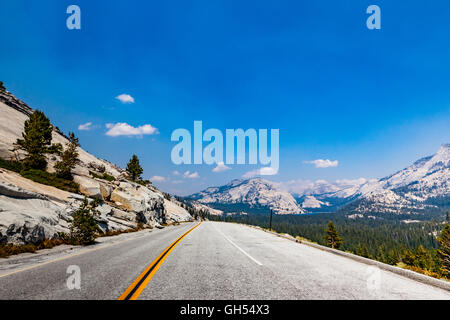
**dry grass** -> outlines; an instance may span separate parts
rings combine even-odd
[[[32,244],[16,245],[12,244],[0,245],[0,258],[6,258],[13,255],[24,253],[34,253],[38,250],[45,249],[50,249],[58,245],[67,244],[67,242],[63,240],[55,239],[45,239],[42,243],[36,244]]]
[[[396,266],[401,268],[413,271],[419,273],[435,278],[443,280],[450,281],[450,279],[447,278],[442,275],[435,272],[430,271],[413,266],[407,265],[405,263],[399,262]]]
[[[19,254],[24,253],[34,253],[39,250],[46,249],[50,249],[56,246],[64,244],[73,244],[73,243],[67,234],[64,238],[61,234],[62,239],[46,239],[42,242],[38,244],[26,244],[20,245],[8,244],[0,245],[0,258],[6,258],[10,256]],[[107,232],[97,235],[99,237],[111,236],[115,236],[120,234],[140,231],[146,229],[151,229],[151,227],[146,227],[145,228],[143,224],[139,224],[134,228],[123,230],[107,231]]]

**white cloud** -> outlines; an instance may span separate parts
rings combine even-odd
[[[271,167],[264,167],[262,168],[253,170],[246,173],[242,176],[242,178],[247,179],[257,176],[262,175],[275,175],[279,172],[278,171]]]
[[[199,172],[195,172],[191,173],[190,171],[187,171],[182,175],[186,178],[193,179],[198,178],[200,177],[198,173]]]
[[[260,175],[276,175],[278,172],[278,170],[273,169],[275,168],[269,167],[264,167],[260,169]]]
[[[80,124],[78,127],[78,130],[83,131],[88,131],[92,129],[92,122],[88,122],[84,124]]]
[[[360,185],[365,183],[369,181],[378,180],[376,179],[367,180],[366,178],[360,178],[358,179],[344,179],[336,180],[336,183],[340,185],[348,186],[355,185]]]
[[[126,104],[130,103],[134,103],[135,102],[134,99],[131,95],[127,94],[121,94],[116,97],[114,97],[123,103]]]
[[[175,176],[181,175],[180,174],[180,172],[176,170],[171,173]]]
[[[105,127],[109,129],[106,133],[106,135],[114,137],[119,136],[137,136],[157,134],[158,132],[157,128],[154,127],[149,124],[146,124],[142,126],[134,127],[126,123],[108,123]]]
[[[251,178],[255,176],[259,175],[259,169],[255,169],[257,170],[253,170],[248,172],[243,175],[242,174],[242,178],[247,179]]]
[[[165,177],[159,176],[154,176],[150,178],[151,181],[158,182],[163,182],[167,179]]]
[[[333,167],[337,167],[338,165],[338,160],[330,161],[332,160],[326,159],[315,159],[317,160],[308,161],[304,161],[304,163],[314,164],[316,168],[322,168]]]
[[[225,165],[224,162],[219,162],[216,167],[211,171],[213,172],[217,172],[215,173],[226,171],[231,169],[231,168]]]

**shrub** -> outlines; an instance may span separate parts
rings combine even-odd
[[[8,170],[20,173],[20,172],[22,169],[22,165],[19,161],[15,161],[0,159],[0,167],[4,168]]]
[[[152,183],[148,180],[136,180],[138,181],[133,181],[143,186],[146,186]]]
[[[16,172],[26,178],[39,183],[52,186],[70,192],[74,193],[78,193],[79,189],[79,185],[72,181],[58,177],[54,174],[42,170],[34,169],[24,169],[22,163],[17,161],[13,161],[0,159],[0,167],[12,171]]]
[[[24,253],[34,253],[38,250],[43,249],[49,249],[61,244],[66,243],[66,242],[60,239],[44,239],[44,241],[38,244],[24,244],[18,245],[10,244],[0,245],[0,258],[6,258],[13,255]]]
[[[20,172],[21,175],[26,178],[39,183],[51,186],[70,192],[74,193],[78,193],[79,189],[79,185],[72,181],[58,177],[54,174],[42,170],[34,169],[25,170]]]
[[[66,146],[66,149],[62,152],[61,156],[61,160],[55,164],[56,174],[57,177],[62,178],[68,180],[72,180],[73,178],[71,171],[74,169],[78,161],[78,155],[77,149],[80,145],[78,140],[72,131],[69,135],[69,141]]]
[[[84,245],[88,245],[94,243],[97,232],[101,232],[94,217],[94,216],[99,214],[98,210],[94,209],[98,206],[98,201],[94,200],[90,204],[85,196],[85,198],[79,208],[75,211],[73,215],[73,219],[70,224],[70,234],[71,240],[73,244]]]
[[[94,172],[90,171],[90,175],[94,177],[95,178],[101,179],[105,180],[110,181],[110,182],[115,180],[115,177],[110,175],[106,173],[104,173],[101,175],[97,174]]]
[[[409,266],[414,266],[415,258],[415,257],[414,253],[410,250],[404,249],[401,255],[401,262]]]

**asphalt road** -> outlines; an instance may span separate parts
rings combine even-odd
[[[387,271],[376,269],[365,264],[284,239],[247,226],[217,222],[204,222],[196,228],[191,230],[197,223],[185,223],[160,230],[146,231],[101,239],[101,243],[91,247],[73,249],[61,247],[36,255],[28,255],[0,260],[0,299],[117,299],[137,285],[139,289],[137,299],[450,299],[450,292],[427,285],[418,282]],[[78,273],[73,270],[79,270],[81,289],[73,288],[77,281],[71,281]],[[166,247],[171,249],[165,254]]]

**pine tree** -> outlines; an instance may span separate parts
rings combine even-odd
[[[438,254],[441,261],[441,266],[442,272],[445,276],[450,278],[450,225],[448,222],[443,229],[439,237],[438,236],[438,241],[440,245],[440,249],[438,249]]]
[[[358,242],[358,245],[356,250],[356,254],[360,256],[363,256],[363,249],[360,242]]]
[[[410,266],[414,266],[415,258],[414,253],[409,250],[405,249],[402,254],[402,255],[401,259],[403,263]]]
[[[366,244],[364,244],[362,252],[362,256],[366,258],[370,258],[371,259],[372,257]]]
[[[378,247],[376,259],[377,260],[384,263],[388,260],[387,259],[385,254],[385,250],[383,245],[381,245]]]
[[[23,163],[25,168],[38,169],[44,170],[48,164],[44,154],[49,152],[52,138],[52,126],[49,120],[42,111],[36,110],[30,116],[24,123],[24,131],[22,134],[23,139],[17,139],[16,144],[19,148],[27,152],[27,155]]]
[[[428,251],[421,245],[419,245],[415,251],[414,256],[414,265],[419,268],[429,270],[432,268],[432,259]]]
[[[395,265],[399,262],[399,258],[397,253],[394,249],[390,249],[388,253],[387,262],[387,263],[391,265]]]
[[[94,216],[99,214],[98,210],[96,210],[99,201],[95,200],[93,202],[89,203],[86,197],[85,197],[79,208],[75,211],[73,215],[73,219],[70,224],[70,235],[72,240],[74,244],[85,245],[92,244],[95,240],[96,233],[100,230],[95,219]]]
[[[2,91],[6,91],[6,89],[4,85],[3,81],[0,81],[0,93]]]
[[[71,171],[75,166],[78,161],[78,155],[77,148],[80,146],[78,138],[76,138],[73,132],[69,132],[69,141],[66,145],[66,149],[62,152],[61,156],[61,160],[55,164],[56,174],[58,177],[66,179],[71,180],[73,179]]]
[[[130,175],[131,179],[134,181],[138,180],[143,172],[143,170],[141,166],[140,165],[138,157],[135,155],[133,155],[129,162],[128,162],[126,170]]]
[[[325,231],[326,233],[324,237],[328,246],[332,248],[337,249],[343,244],[342,238],[339,235],[332,221],[329,221],[329,222]]]

